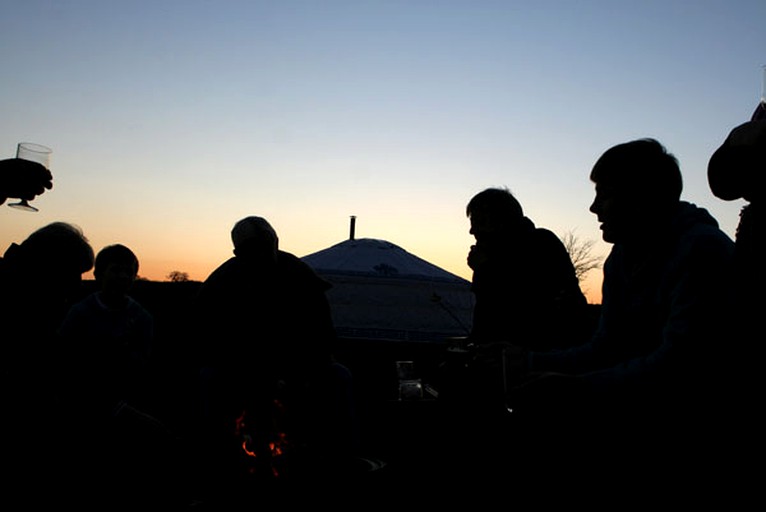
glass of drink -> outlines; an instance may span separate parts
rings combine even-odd
[[[398,400],[417,400],[423,398],[423,387],[422,382],[416,373],[413,361],[396,361],[396,369],[398,381]]]
[[[50,169],[50,155],[52,151],[50,148],[39,144],[26,142],[22,142],[18,144],[16,158],[32,161],[43,165],[46,169]],[[29,204],[26,199],[22,199],[18,202],[14,203],[9,203],[8,206],[27,211],[38,212],[37,208]]]

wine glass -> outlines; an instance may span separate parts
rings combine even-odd
[[[27,142],[22,142],[18,144],[16,158],[32,161],[42,164],[47,169],[49,170],[51,149],[45,146],[39,144]],[[30,205],[26,199],[22,199],[18,202],[14,203],[9,203],[8,206],[22,210],[35,212],[40,211],[35,207]]]

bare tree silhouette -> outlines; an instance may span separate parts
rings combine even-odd
[[[168,281],[173,282],[185,282],[189,281],[189,273],[175,270],[168,273],[166,277]]]
[[[577,236],[573,230],[570,230],[561,237],[563,243],[575,268],[575,274],[580,284],[590,270],[601,268],[601,258],[592,254],[596,241],[591,239],[587,240],[583,240]]]

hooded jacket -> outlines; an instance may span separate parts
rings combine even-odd
[[[573,264],[563,242],[548,229],[538,227],[525,216],[517,228],[490,252],[488,260],[473,272],[472,288],[475,298],[471,339],[474,343],[509,342],[535,350],[568,347],[585,341],[583,335],[587,327],[587,301],[580,288]]]
[[[640,255],[632,254],[628,247],[616,243],[605,263],[602,290],[602,309],[596,333],[588,343],[568,350],[530,353],[529,364],[532,371],[549,371],[580,375],[595,390],[624,398],[628,396],[656,402],[658,398],[671,399],[681,393],[703,394],[713,377],[721,376],[721,370],[732,362],[721,357],[727,352],[721,342],[730,326],[727,315],[731,268],[735,243],[719,228],[715,219],[704,209],[682,201],[664,233],[658,233],[657,244]]]

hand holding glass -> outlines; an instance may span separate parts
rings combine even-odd
[[[22,142],[18,144],[16,158],[35,162],[43,165],[46,169],[50,170],[50,155],[52,150],[48,147],[33,143]],[[35,212],[39,210],[35,207],[30,205],[26,199],[22,199],[18,202],[14,203],[9,203],[8,206],[15,208]]]

